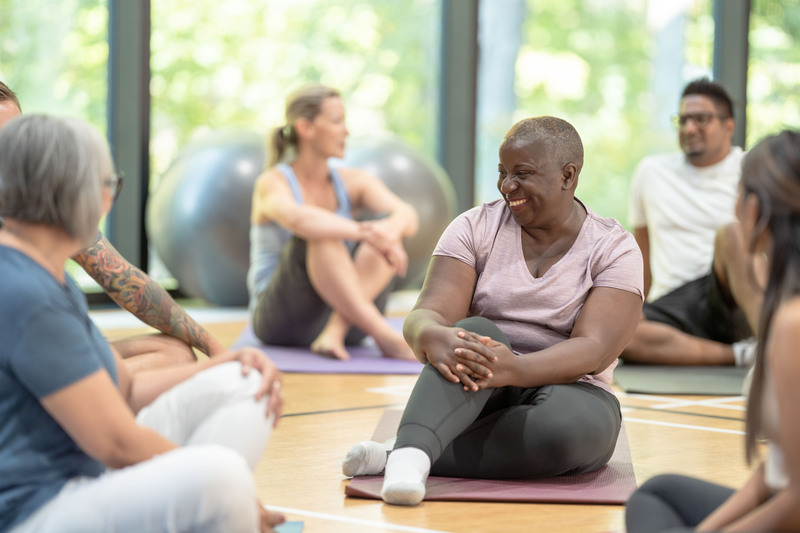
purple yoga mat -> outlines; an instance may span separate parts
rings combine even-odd
[[[526,480],[489,480],[437,477],[429,477],[426,484],[426,501],[485,501],[563,503],[624,504],[637,487],[625,429],[623,424],[614,454],[607,465],[594,472],[569,476],[557,476]],[[345,489],[345,495],[379,500],[383,480],[383,476],[365,476],[352,479]],[[395,435],[402,411],[386,409],[371,440],[382,442]]]
[[[422,368],[420,362],[393,359],[383,357],[377,347],[373,344],[366,343],[358,346],[347,346],[352,359],[343,361],[318,355],[303,347],[288,347],[264,345],[254,334],[249,323],[233,344],[233,349],[245,346],[253,346],[263,351],[276,365],[282,372],[293,373],[375,374],[419,374]],[[386,320],[399,331],[402,329],[403,317],[391,317]]]

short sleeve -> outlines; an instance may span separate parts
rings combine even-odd
[[[447,227],[440,238],[433,252],[433,255],[452,257],[457,259],[465,263],[474,268],[477,268],[477,254],[475,232],[475,215],[478,208],[474,208],[455,218]]]
[[[642,255],[632,235],[628,232],[619,227],[617,232],[609,241],[604,248],[603,257],[596,264],[598,271],[593,275],[594,281],[592,286],[616,288],[638,294],[644,301],[643,260]]]
[[[34,395],[40,399],[78,381],[104,367],[97,356],[97,348],[86,325],[79,317],[60,309],[45,307],[27,321],[10,360],[11,368],[21,383]]]

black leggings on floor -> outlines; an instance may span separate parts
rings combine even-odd
[[[726,487],[686,476],[668,474],[654,477],[642,485],[630,498],[626,505],[626,527],[628,533],[655,533],[668,532],[672,533],[694,531],[695,527],[733,494],[734,490]]]
[[[431,475],[493,479],[519,479],[586,472],[598,469],[607,463],[613,453],[621,424],[619,402],[612,394],[597,386],[582,382],[544,386],[530,389],[511,387],[487,389],[476,392],[464,391],[460,384],[446,381],[432,365],[426,364],[414,388],[401,420],[395,448],[412,446],[425,451],[432,460]],[[480,317],[470,317],[454,325],[487,336],[509,345],[507,338],[491,321]]]

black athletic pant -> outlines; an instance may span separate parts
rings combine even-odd
[[[685,476],[667,474],[654,477],[647,481],[632,495],[626,505],[626,528],[628,533],[686,532],[691,531],[734,493],[733,489]]]
[[[483,390],[476,392],[464,391],[461,384],[449,382],[430,364],[426,364],[414,388],[401,420],[395,448],[416,447],[427,453],[432,461],[431,475],[492,479],[519,479],[586,472],[598,469],[607,463],[613,453],[621,424],[619,402],[612,394],[594,385],[582,382],[544,386],[530,389],[510,387]],[[489,320],[479,317],[470,317],[455,325],[508,344],[506,336]]]
[[[279,264],[268,287],[258,296],[252,319],[253,332],[265,344],[281,346],[309,346],[324,328],[331,314],[331,309],[315,290],[310,280],[306,266],[307,242],[294,235],[282,250]],[[345,345],[354,345],[360,343],[367,335],[357,328],[352,327],[345,340]],[[391,283],[376,297],[375,304],[383,314],[391,288]]]

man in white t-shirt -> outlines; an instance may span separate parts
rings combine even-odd
[[[702,78],[689,83],[683,91],[677,123],[681,152],[645,157],[637,168],[632,182],[630,219],[634,234],[643,254],[647,300],[643,307],[643,315],[634,337],[622,354],[623,360],[634,363],[678,365],[685,364],[748,364],[754,347],[752,337],[761,301],[760,293],[751,283],[753,271],[747,257],[734,214],[744,151],[731,145],[735,126],[731,98],[720,84]]]

